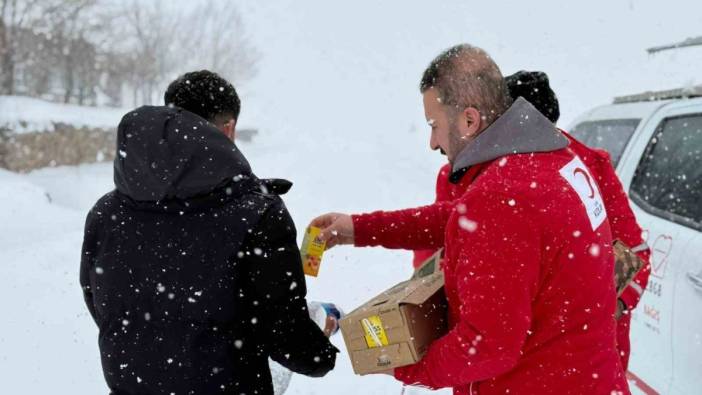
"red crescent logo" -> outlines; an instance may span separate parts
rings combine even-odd
[[[590,189],[590,195],[587,197],[593,199],[595,195],[594,187],[592,185],[590,177],[588,173],[583,169],[578,167],[578,168],[574,169],[573,171],[573,175],[581,174],[584,176],[587,183]]]

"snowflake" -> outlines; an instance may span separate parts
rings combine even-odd
[[[468,231],[469,232],[474,232],[477,228],[477,222],[471,220],[463,216],[460,216],[458,222],[459,226],[464,230]]]

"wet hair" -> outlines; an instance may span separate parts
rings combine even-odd
[[[548,77],[544,72],[536,71],[525,71],[521,70],[505,78],[511,97],[515,100],[520,96],[527,100],[538,110],[552,122],[556,123],[560,116],[559,103],[556,95],[550,86]]]
[[[185,73],[173,81],[168,87],[164,95],[165,104],[179,107],[196,114],[212,122],[221,121],[228,117],[238,119],[241,103],[234,86],[216,73],[206,70]]]
[[[459,44],[448,49],[437,56],[429,65],[424,72],[420,84],[420,92],[423,93],[432,88],[436,89],[442,104],[452,107],[458,111],[471,107],[477,108],[488,125],[500,116],[512,102],[503,77],[499,68],[484,50],[467,44]]]

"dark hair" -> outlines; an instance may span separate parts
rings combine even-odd
[[[484,50],[467,44],[460,44],[446,50],[437,56],[429,65],[424,72],[420,84],[420,92],[425,93],[428,89],[433,88],[437,90],[442,103],[461,111],[468,107],[476,107],[485,119],[487,124],[491,123],[504,112],[512,102],[503,77],[497,65]]]
[[[537,71],[531,72],[522,70],[505,78],[511,97],[516,100],[520,96],[528,101],[545,116],[555,124],[560,116],[559,103],[555,93],[550,86],[548,76],[543,72]]]
[[[240,112],[240,100],[233,85],[216,73],[206,70],[185,73],[173,81],[168,87],[164,95],[165,104],[179,107],[196,114],[212,122],[217,121],[219,117],[230,116],[237,120]]]

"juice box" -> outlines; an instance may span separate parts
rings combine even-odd
[[[327,244],[317,238],[321,232],[321,229],[317,227],[311,226],[306,229],[301,249],[301,253],[303,265],[303,270],[306,275],[317,277],[319,270],[323,253]]]

